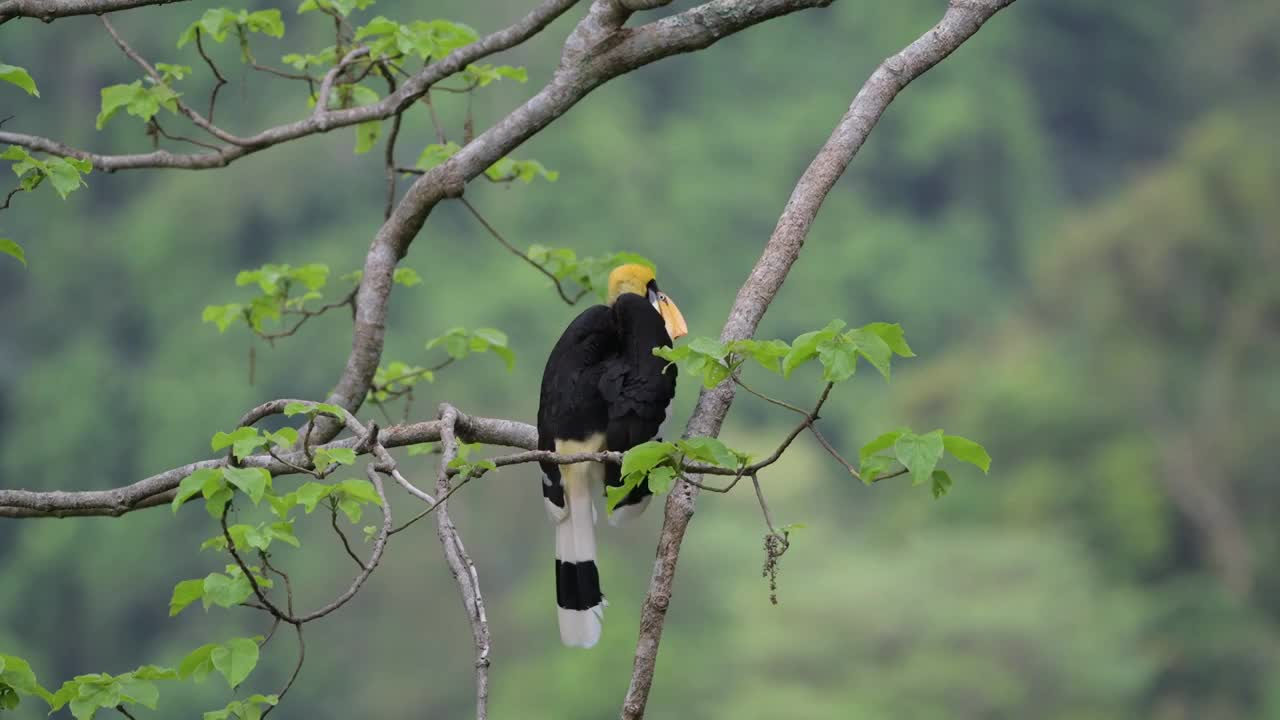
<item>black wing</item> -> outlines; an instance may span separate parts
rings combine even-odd
[[[608,408],[598,386],[607,360],[617,355],[619,340],[613,316],[608,306],[596,305],[585,310],[566,328],[549,355],[543,374],[537,422],[540,450],[555,450],[555,440],[582,440],[595,433],[607,432]],[[540,463],[544,476],[543,490],[545,498],[559,507],[565,507],[559,466],[551,463]]]

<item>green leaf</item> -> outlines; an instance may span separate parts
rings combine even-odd
[[[411,457],[427,454],[433,454],[438,451],[438,447],[436,443],[419,443],[409,446],[408,447],[408,455]]]
[[[328,496],[334,488],[334,486],[315,482],[306,482],[295,491],[298,504],[304,506],[306,513],[310,514],[321,500]]]
[[[293,525],[292,521],[286,520],[275,522],[265,527],[264,535],[271,540],[278,540],[286,543],[296,548],[300,546],[300,542],[293,530]]]
[[[197,682],[202,682],[213,669],[211,658],[212,650],[218,645],[214,644],[206,644],[189,653],[180,663],[178,669],[178,676],[183,679],[190,677]]]
[[[299,436],[296,429],[289,427],[285,427],[273,432],[268,432],[265,437],[270,443],[278,448],[285,449],[291,448],[297,441]]]
[[[14,241],[6,238],[0,238],[0,253],[6,254],[15,258],[25,266],[27,265],[23,248]]]
[[[63,200],[69,194],[80,187],[86,185],[82,179],[78,167],[61,158],[51,158],[46,161],[49,178],[55,190]]]
[[[237,459],[242,459],[250,455],[263,444],[264,440],[259,434],[258,430],[253,427],[240,427],[229,434],[221,431],[215,434],[211,442],[211,449],[216,451],[231,446],[233,454]]]
[[[283,36],[285,29],[281,13],[278,9],[269,9],[251,13],[241,12],[237,18],[237,22],[251,32],[257,32],[272,37],[279,38]]]
[[[358,524],[362,516],[363,510],[359,502],[348,497],[342,497],[337,500],[336,506],[349,520],[353,524]]]
[[[233,607],[247,600],[253,593],[252,587],[247,578],[241,573],[236,577],[219,573],[212,573],[204,577],[202,601],[205,610],[212,605],[217,605],[221,607]]]
[[[210,659],[215,669],[224,676],[231,688],[236,688],[243,682],[258,663],[259,655],[259,648],[257,642],[249,638],[235,638],[213,649],[210,654]]]
[[[991,459],[985,448],[981,444],[960,436],[944,435],[943,442],[945,450],[959,460],[972,464],[979,468],[986,474],[989,470]]]
[[[940,429],[923,435],[917,435],[913,433],[905,433],[894,443],[894,451],[897,458],[911,473],[914,484],[918,485],[928,481],[943,453],[943,434]]]
[[[127,675],[117,678],[121,694],[121,701],[127,703],[137,703],[154,710],[158,702],[160,692],[152,682]]]
[[[156,680],[179,679],[179,675],[177,671],[171,668],[153,665],[146,665],[141,666],[131,673],[135,678],[146,680]]]
[[[703,336],[694,338],[686,343],[691,352],[708,356],[716,359],[720,359],[724,358],[728,351],[724,344],[715,339]]]
[[[406,267],[396,268],[393,274],[393,282],[407,287],[411,287],[421,283],[422,281],[421,277],[416,270]]]
[[[221,471],[217,468],[203,468],[196,471],[186,477],[180,482],[174,499],[171,504],[172,510],[176,513],[177,509],[187,500],[198,493],[206,492],[206,487],[217,484],[221,478]]]
[[[667,466],[655,467],[650,471],[647,477],[649,489],[655,494],[666,494],[670,489],[674,482],[676,476],[676,472],[674,468]]]
[[[881,322],[867,324],[862,329],[878,336],[889,346],[894,353],[902,357],[915,357],[915,353],[911,349],[905,340],[904,331],[900,325]]]
[[[211,488],[207,485],[204,491],[206,502],[206,510],[212,519],[220,519],[225,513],[225,509],[235,492],[220,478],[215,487]]]
[[[159,62],[155,64],[155,68],[162,73],[162,79],[167,82],[169,79],[181,80],[187,75],[191,74],[192,70],[190,66],[180,65]]]
[[[48,701],[52,712],[56,712],[68,703],[71,699],[75,697],[79,686],[74,680],[69,680],[64,682],[58,691],[52,694]]]
[[[381,505],[381,500],[375,488],[369,481],[360,479],[347,479],[335,485],[335,491],[360,503],[372,503],[376,505]]]
[[[633,447],[624,454],[621,475],[626,476],[636,473],[644,474],[674,454],[677,446],[669,442],[655,441],[650,441]]]
[[[860,449],[860,461],[864,462],[869,459],[872,455],[892,448],[897,441],[909,431],[903,429],[898,429],[881,435],[869,442]]]
[[[791,349],[783,359],[782,370],[784,377],[789,377],[792,371],[817,355],[819,344],[825,341],[831,341],[844,326],[844,321],[834,320],[821,330],[805,333],[797,337],[791,345]]]
[[[110,675],[104,674],[76,676],[79,683],[77,695],[70,703],[73,715],[79,720],[85,720],[92,718],[97,708],[113,708],[121,703],[122,687]]]
[[[244,306],[239,304],[228,304],[219,306],[206,306],[202,314],[202,322],[212,322],[216,324],[220,333],[225,331],[230,325],[238,319],[244,317]]]
[[[946,471],[938,469],[933,471],[931,476],[932,482],[932,494],[936,500],[947,494],[952,485],[952,479]]]
[[[382,124],[381,120],[375,120],[359,123],[356,127],[356,142],[354,150],[355,154],[363,154],[371,150],[375,146],[380,135]]]
[[[31,96],[39,97],[39,92],[32,78],[24,68],[16,66],[0,63],[0,81],[4,81],[17,86],[25,91]]]
[[[305,414],[310,417],[314,417],[319,414],[328,414],[340,420],[345,424],[345,418],[340,407],[327,403],[308,403],[295,401],[287,403],[283,411],[286,416],[292,416],[298,414]]]
[[[203,598],[205,581],[201,579],[193,579],[179,582],[174,588],[169,607],[169,616],[175,616],[192,603]]]
[[[328,265],[316,263],[312,263],[296,268],[286,266],[287,270],[284,276],[290,280],[300,282],[309,290],[314,291],[321,289],[327,284],[330,269]]]
[[[821,341],[817,347],[817,355],[823,367],[823,379],[828,382],[835,383],[843,382],[851,377],[856,371],[857,349],[853,343],[844,338]]]
[[[27,661],[17,656],[0,654],[0,687],[9,686],[14,692],[14,699],[11,701],[15,707],[17,703],[17,694],[36,695],[48,701],[51,697],[50,693],[38,683],[36,676]]]
[[[676,445],[688,458],[715,465],[724,468],[736,468],[738,464],[738,456],[717,438],[707,437],[694,437],[678,440]]]
[[[730,343],[728,347],[729,352],[750,357],[767,370],[776,373],[781,373],[780,360],[789,354],[791,348],[785,341],[778,339],[765,341],[751,340],[741,340]]]
[[[129,84],[118,84],[101,89],[101,108],[96,120],[96,126],[99,131],[120,109],[125,109],[128,114],[138,117],[146,123],[162,108],[177,114],[177,98],[181,96],[166,85],[160,84],[144,87],[141,79]]]
[[[348,448],[326,448],[322,447],[315,450],[314,455],[314,464],[317,470],[322,470],[335,463],[343,465],[350,465],[354,463],[356,457],[355,450]]]
[[[432,144],[427,146],[420,155],[416,163],[417,168],[423,170],[429,170],[443,163],[462,149],[457,143],[451,142],[443,144]]]
[[[270,483],[270,474],[265,468],[243,468],[225,467],[223,471],[223,476],[227,482],[243,491],[255,505],[258,505]]]
[[[264,495],[270,505],[274,514],[282,520],[287,520],[289,513],[293,506],[298,504],[297,495],[295,491],[283,496],[279,496],[269,493]]]
[[[848,337],[855,347],[859,355],[867,359],[887,380],[890,376],[891,367],[890,365],[893,353],[887,342],[879,335],[864,328],[859,328],[848,333]]]

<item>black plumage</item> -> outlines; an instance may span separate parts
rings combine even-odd
[[[589,307],[570,323],[549,355],[543,376],[537,422],[540,449],[563,452],[624,451],[654,438],[664,420],[676,386],[676,368],[652,353],[655,347],[672,345],[664,317],[655,306],[661,296],[650,279],[643,295],[628,291],[618,294],[612,304]],[[544,495],[549,513],[557,524],[556,579],[562,638],[567,645],[591,646],[598,637],[603,605],[591,526],[595,514],[587,494],[603,491],[598,483],[621,485],[619,466],[590,463],[563,466],[542,462]],[[617,506],[639,508],[651,493],[644,484],[634,489]],[[579,633],[571,627],[587,627]]]

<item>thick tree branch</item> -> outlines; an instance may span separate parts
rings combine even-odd
[[[153,5],[161,5],[184,1],[182,0],[8,0],[0,3],[0,25],[14,18],[27,17],[39,19],[47,23],[62,17],[91,14],[102,15],[106,13]]]
[[[821,150],[799,180],[759,260],[740,289],[721,334],[722,342],[750,338],[800,253],[809,230],[821,204],[895,96],[912,81],[953,52],[997,12],[1015,0],[952,0],[940,23],[898,53],[884,61],[867,80]],[[689,483],[678,483],[668,497],[649,590],[643,604],[632,679],[620,715],[627,720],[644,717],[681,544],[696,504],[699,488]],[[735,384],[727,382],[702,393],[686,428],[686,436],[716,436],[734,398]],[[657,22],[678,28],[685,22],[697,25],[714,2]]]
[[[0,489],[0,518],[95,516],[119,516],[134,510],[168,504],[182,478],[200,469],[226,466],[226,457],[200,461],[173,468],[123,487],[96,491],[34,491],[19,489]],[[537,447],[537,432],[532,425],[516,421],[458,414],[457,434],[465,441],[528,449]],[[441,424],[438,420],[390,427],[379,431],[379,447],[390,448],[439,441]],[[311,467],[311,462],[306,453],[300,451],[284,455],[278,460],[266,454],[247,457],[240,464],[245,467],[263,467],[274,475],[298,474],[297,467]],[[350,437],[333,442],[323,447],[356,449],[362,438]],[[266,415],[255,408],[242,424],[251,424]],[[291,400],[279,400],[259,406],[268,409],[274,406],[282,407]]]

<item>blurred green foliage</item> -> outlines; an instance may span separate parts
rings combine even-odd
[[[649,718],[1267,718],[1280,716],[1280,541],[1275,418],[1280,417],[1280,242],[1280,99],[1275,90],[1280,5],[1262,0],[1235,3],[1231,12],[1192,1],[1019,3],[897,99],[821,212],[802,258],[761,327],[761,337],[794,337],[831,317],[902,323],[920,357],[901,363],[889,388],[865,375],[839,387],[822,412],[826,436],[847,455],[901,422],[982,439],[996,460],[988,477],[966,472],[940,503],[896,480],[864,488],[806,440],[762,477],[779,522],[803,522],[781,564],[776,608],[761,577],[763,525],[748,491],[703,498],[683,555]],[[339,309],[269,347],[239,323],[220,334],[200,313],[225,300],[236,271],[274,264],[357,268],[383,215],[381,152],[353,155],[349,132],[279,146],[216,171],[95,173],[65,201],[48,191],[21,194],[0,217],[0,236],[21,243],[27,264],[0,261],[0,486],[42,489],[106,489],[208,454],[208,437],[265,397],[323,397],[350,349],[349,321]],[[843,3],[783,19],[611,82],[518,151],[558,170],[558,183],[472,183],[466,196],[518,247],[571,248],[585,258],[629,250],[651,258],[696,335],[713,336],[800,172],[874,65],[935,22],[941,1]],[[0,522],[0,652],[25,657],[47,687],[76,675],[178,663],[193,647],[265,631],[252,611],[167,614],[174,582],[220,570],[221,558],[197,551],[212,524],[192,508],[105,519]],[[623,695],[660,512],[624,530],[601,529],[601,567],[611,606],[602,645],[588,654],[560,648],[554,627],[551,545],[532,467],[492,471],[450,501],[487,595],[494,636],[493,716],[570,719],[612,715]],[[308,665],[277,717],[464,717],[471,703],[470,637],[433,532],[425,524],[393,538],[382,567],[352,604],[308,634]],[[430,367],[423,343],[456,327],[504,329],[515,370],[482,361],[444,368],[418,390],[417,418],[445,399],[472,413],[533,420],[542,358],[572,315],[543,276],[509,256],[463,208],[449,202],[435,210],[406,260],[423,282],[395,289],[385,361]],[[5,62],[28,69],[41,95],[0,82],[4,129],[41,134],[96,151],[148,150],[151,143],[133,117],[94,130],[101,90],[139,77],[92,16],[0,27]],[[242,68],[237,43],[208,46],[232,81],[219,98],[218,122],[242,134],[308,113],[306,90]],[[208,8],[181,4],[119,14],[115,25],[146,57],[191,65],[182,96],[200,108],[211,82],[193,51],[173,43]],[[307,609],[346,586],[352,568],[322,517],[303,516],[293,528],[307,551],[279,550]],[[501,117],[549,77],[571,18],[496,61],[527,68],[529,83],[494,82],[473,98],[477,129]],[[428,11],[386,0],[367,11],[408,23],[447,18],[484,33],[523,14],[527,2],[435,2]],[[252,34],[253,57],[264,63],[321,49],[333,39],[326,19],[284,7],[285,35]],[[731,448],[770,448],[793,420],[777,408],[741,395],[724,433]],[[227,706],[226,687],[169,683],[158,705],[165,716]],[[292,668],[292,646],[270,644],[242,693],[275,692]],[[416,110],[400,131],[402,166],[439,140]],[[435,104],[453,139],[462,141],[466,100],[445,95]],[[795,388],[821,380],[814,366],[785,386],[766,377],[759,389],[807,405]],[[688,416],[697,382],[681,385],[675,423]],[[407,472],[428,479],[435,457],[405,457]],[[397,491],[390,502],[401,520],[417,507]],[[15,718],[44,715],[25,703]]]

